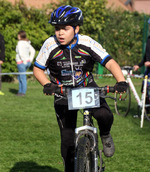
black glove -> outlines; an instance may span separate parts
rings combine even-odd
[[[45,84],[43,89],[43,93],[47,95],[53,95],[51,94],[56,92],[55,91],[58,86],[57,84],[52,83],[49,83]]]
[[[115,86],[115,91],[119,92],[120,93],[126,92],[128,87],[129,87],[129,84],[125,81],[121,81],[123,82],[117,82]]]

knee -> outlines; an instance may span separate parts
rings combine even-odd
[[[105,108],[100,108],[102,109],[96,110],[94,112],[94,118],[98,120],[99,121],[113,121],[113,115],[111,111],[109,109]]]

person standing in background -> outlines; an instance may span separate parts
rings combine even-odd
[[[1,74],[2,69],[2,65],[5,59],[5,42],[3,37],[0,33],[0,72]],[[0,95],[4,95],[5,94],[1,91],[2,81],[2,76],[0,75]]]
[[[35,55],[35,50],[28,39],[27,38],[26,32],[21,30],[21,31],[18,32],[18,43],[16,47],[16,58],[17,66],[19,73],[24,72],[26,72],[29,67],[30,67]],[[19,74],[18,77],[19,85],[19,89],[17,95],[18,96],[25,96],[27,88],[27,81],[26,74]]]
[[[141,67],[145,65],[146,69],[144,76],[147,75],[149,75],[150,78],[150,35],[149,35],[146,42],[146,48],[144,56],[140,63],[133,66],[134,70],[135,71],[136,71]],[[150,30],[150,17],[148,20],[149,28],[149,32]]]
[[[149,90],[150,84],[150,35],[149,35],[146,42],[146,48],[144,56],[140,63],[133,66],[133,70],[136,71],[143,66],[147,67],[146,68],[144,75],[144,76],[147,75],[148,75],[148,80],[147,84],[148,88],[147,86],[146,99],[146,104],[150,104],[150,88]],[[146,107],[147,113],[150,114],[150,107]],[[142,81],[142,85],[141,92],[143,91],[144,81]],[[149,32],[150,30],[150,17],[148,20],[149,28]]]

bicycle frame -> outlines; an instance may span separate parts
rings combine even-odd
[[[141,107],[142,106],[142,99],[140,100],[140,98],[130,77],[130,74],[127,75],[127,79],[126,79],[129,84],[129,85],[138,104]],[[142,94],[143,95],[143,94]],[[142,97],[143,97],[143,96]]]
[[[130,77],[129,71],[127,77],[127,82],[128,82],[131,89],[136,100],[138,104],[138,106],[142,108],[141,120],[140,127],[143,128],[144,118],[145,108],[146,104],[145,106],[146,95],[147,89],[146,90],[147,86],[147,82],[148,76],[145,76],[144,83],[144,85],[142,93],[141,100],[140,99],[138,94],[132,81]]]

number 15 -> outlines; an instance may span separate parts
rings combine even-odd
[[[81,106],[83,103],[90,104],[93,102],[92,92],[87,92],[83,95],[81,92],[75,97],[79,98],[80,104]]]

